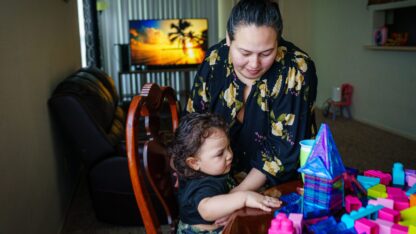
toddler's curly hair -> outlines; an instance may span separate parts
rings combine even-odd
[[[174,166],[178,174],[183,178],[197,178],[202,177],[206,174],[192,169],[186,163],[186,158],[196,155],[206,138],[207,138],[213,133],[213,129],[218,129],[223,131],[228,137],[228,125],[219,115],[211,113],[191,113],[184,116],[181,120],[179,126],[176,131],[173,141],[168,148],[168,152],[172,158]]]

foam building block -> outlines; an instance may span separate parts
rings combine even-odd
[[[409,198],[410,202],[410,207],[412,207],[416,206],[416,194],[411,194]]]
[[[349,213],[354,210],[357,210],[362,207],[362,203],[357,197],[349,195],[348,194],[345,198],[345,208],[348,213]]]
[[[416,184],[414,185],[406,191],[406,195],[409,196],[412,194],[416,194]]]
[[[377,219],[373,221],[379,225],[379,234],[389,234],[391,233],[391,229],[394,223],[392,223],[392,222],[381,219]]]
[[[410,187],[416,184],[416,175],[406,175],[406,181],[408,186]]]
[[[369,220],[365,218],[361,218],[356,221],[354,227],[358,234],[359,233],[374,234],[378,234],[379,232],[379,225],[376,223]]]
[[[293,234],[295,233],[295,229],[293,225],[293,222],[287,218],[287,217],[284,213],[280,213],[271,221],[271,225],[269,229],[268,230],[268,234]]]
[[[366,189],[367,189],[376,185],[380,183],[380,179],[378,178],[365,176],[359,175],[357,177],[358,182]]]
[[[364,176],[380,178],[380,183],[386,185],[386,186],[389,185],[392,179],[391,175],[389,173],[385,173],[381,171],[375,170],[367,170],[363,172]]]
[[[405,198],[398,198],[394,199],[394,209],[399,211],[409,208],[410,204],[409,205],[409,200],[406,196]]]
[[[341,221],[345,224],[347,228],[353,228],[356,220],[366,217],[366,218],[374,220],[378,218],[378,211],[384,208],[383,206],[379,205],[374,206],[372,205],[367,205],[366,207],[362,207],[358,210],[357,211],[353,211],[349,214],[343,214],[341,217]]]
[[[412,225],[410,225],[408,230],[408,234],[416,234],[416,224]]]
[[[372,199],[368,201],[368,204],[375,205],[381,205],[388,208],[393,209],[394,209],[394,200],[386,198],[377,198],[376,200]]]
[[[401,211],[400,212],[400,213],[402,220],[408,220],[415,221],[416,223],[416,206],[415,206],[408,208]]]
[[[384,208],[378,211],[378,218],[381,219],[386,220],[391,222],[396,223],[400,221],[400,213],[399,211],[388,208]]]
[[[392,183],[393,185],[402,186],[405,184],[405,173],[404,168],[402,163],[397,162],[393,164],[392,173]]]
[[[407,234],[408,232],[408,227],[397,224],[393,224],[392,228],[391,229],[391,234]]]
[[[304,219],[304,223],[306,226],[310,226],[319,222],[323,220],[329,219],[328,218],[328,216],[324,216],[320,217],[312,218],[308,219]]]
[[[293,222],[293,225],[295,229],[295,233],[298,234],[302,234],[303,220],[303,214],[297,213],[291,213],[288,218]]]
[[[337,224],[337,223],[334,217],[332,216],[331,216],[326,219],[320,221],[314,224],[309,226],[309,231],[313,233],[328,233],[328,231],[329,231],[336,228]]]
[[[284,195],[283,195],[279,198],[283,203],[284,205],[279,209],[275,211],[275,217],[278,213],[282,212],[288,215],[291,213],[301,213],[302,211],[302,196],[294,192]]]
[[[416,175],[416,170],[410,169],[405,169],[405,174],[408,175]]]
[[[388,194],[386,192],[386,186],[382,184],[377,184],[367,189],[368,195],[369,197],[378,198],[387,198]]]
[[[394,199],[399,198],[407,198],[407,195],[406,194],[402,189],[394,187],[387,187],[386,191],[387,189],[388,198]]]
[[[367,203],[367,190],[357,181],[356,176],[352,175],[347,172],[343,174],[344,180],[344,187],[345,191],[343,191],[347,194],[351,194],[359,198],[363,205],[366,205]]]

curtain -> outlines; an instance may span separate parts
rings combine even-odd
[[[87,66],[95,66],[101,68],[100,44],[99,36],[98,31],[98,23],[96,7],[96,0],[83,0],[84,24],[85,30],[85,34],[86,58]]]

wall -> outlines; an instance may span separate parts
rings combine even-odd
[[[319,82],[317,103],[320,107],[327,98],[331,96],[332,87],[348,82],[354,85],[354,89],[352,112],[354,119],[401,135],[416,140],[416,122],[413,117],[416,116],[416,96],[414,92],[416,88],[416,52],[378,51],[368,50],[363,47],[370,44],[372,35],[371,28],[371,12],[366,8],[367,1],[359,0],[344,1],[340,0],[280,0],[282,13],[284,17],[284,34],[286,38],[294,42],[311,55],[316,63]]]
[[[79,164],[66,152],[59,150],[59,138],[53,130],[51,117],[48,111],[47,101],[59,81],[72,72],[80,67],[80,52],[76,0],[70,0],[66,2],[62,0],[22,0],[18,1],[9,1],[0,8],[0,72],[1,81],[0,90],[0,134],[0,189],[0,233],[58,233],[63,223],[64,216],[74,190],[76,182],[76,177],[79,173]]]

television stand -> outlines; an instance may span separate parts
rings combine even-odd
[[[121,104],[125,104],[130,102],[132,98],[140,93],[141,89],[145,83],[155,83],[161,86],[169,86],[173,88],[176,92],[177,98],[181,103],[182,106],[184,106],[191,90],[194,78],[196,74],[197,67],[190,68],[173,68],[151,69],[140,70],[130,71],[119,71],[118,76],[118,90]]]

